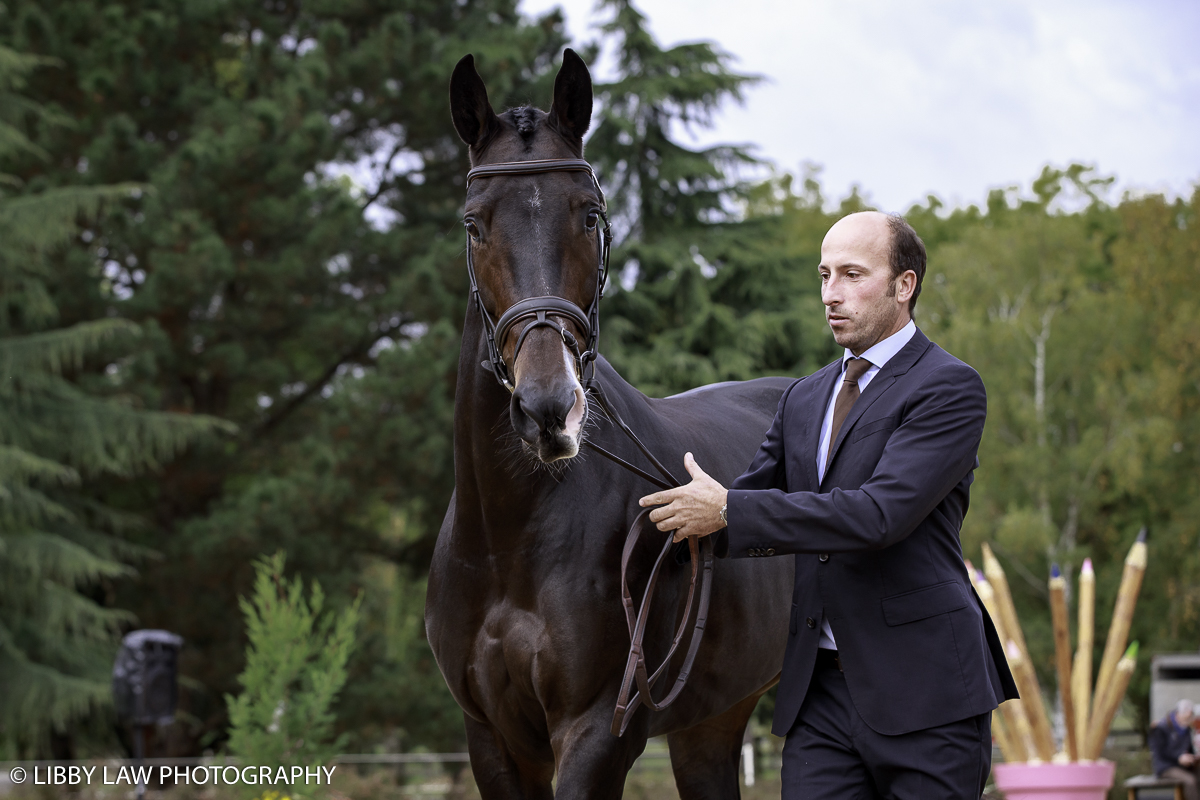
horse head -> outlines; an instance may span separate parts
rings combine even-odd
[[[467,234],[468,262],[474,298],[483,319],[489,354],[487,365],[511,392],[509,414],[514,429],[528,451],[544,464],[574,457],[580,449],[587,412],[585,385],[589,361],[595,357],[599,298],[606,272],[607,222],[603,195],[590,167],[583,159],[583,136],[589,127],[592,109],[592,85],[588,69],[579,56],[567,48],[555,84],[550,112],[524,106],[496,115],[470,54],[457,63],[449,91],[454,125],[461,139],[468,145],[471,163],[463,219]]]

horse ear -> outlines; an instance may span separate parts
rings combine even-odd
[[[555,79],[554,98],[549,114],[550,119],[563,135],[581,141],[589,127],[593,104],[593,90],[590,74],[583,60],[570,48],[564,50],[563,63]]]
[[[470,146],[477,145],[497,123],[497,119],[488,99],[485,85],[475,69],[473,55],[467,54],[456,64],[450,83],[450,103],[453,121],[456,130],[463,142]]]

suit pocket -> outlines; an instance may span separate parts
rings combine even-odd
[[[848,442],[854,442],[876,433],[883,431],[890,432],[896,428],[896,420],[891,416],[876,420],[868,423],[856,425],[849,435]]]
[[[790,632],[793,636],[797,633],[798,627],[797,621],[798,617],[798,602],[793,602],[791,606],[790,623]]]
[[[967,607],[967,601],[960,585],[953,580],[885,598],[881,601],[885,620],[889,626],[901,625]]]

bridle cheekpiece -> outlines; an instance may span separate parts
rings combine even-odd
[[[467,242],[467,263],[471,292],[484,323],[489,359],[481,364],[493,373],[501,384],[512,393],[515,387],[500,349],[512,328],[519,322],[532,319],[520,333],[513,356],[514,365],[527,335],[538,327],[549,327],[557,331],[574,356],[579,379],[586,392],[594,375],[594,363],[591,374],[586,368],[596,360],[599,335],[599,303],[608,274],[611,229],[604,194],[592,167],[585,159],[542,159],[526,161],[493,163],[472,168],[467,175],[467,190],[475,179],[497,176],[528,175],[560,171],[586,172],[592,181],[600,201],[600,216],[605,224],[599,232],[597,251],[598,262],[596,288],[591,305],[586,312],[574,303],[564,298],[552,295],[526,298],[514,304],[495,321],[484,305],[479,290],[474,264],[471,236]],[[563,317],[575,323],[586,339],[582,350],[575,336],[551,316]]]

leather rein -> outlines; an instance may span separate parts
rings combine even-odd
[[[495,321],[484,305],[479,291],[473,256],[472,239],[468,234],[466,254],[471,295],[484,322],[489,359],[482,363],[510,393],[516,390],[502,352],[504,341],[517,323],[530,320],[520,333],[513,354],[513,364],[530,330],[547,326],[557,331],[575,358],[577,373],[586,393],[592,395],[607,418],[623,431],[663,477],[659,478],[585,439],[585,446],[662,489],[676,488],[682,485],[648,449],[611,406],[595,378],[594,362],[598,354],[599,324],[599,304],[608,275],[611,229],[603,191],[591,165],[584,159],[543,159],[530,161],[493,163],[472,168],[467,175],[467,191],[474,180],[487,177],[529,175],[560,171],[587,172],[598,195],[604,225],[597,243],[598,264],[596,290],[587,312],[574,303],[559,296],[530,297],[517,302]],[[663,563],[673,548],[672,537],[668,535],[650,573],[642,599],[636,608],[628,584],[628,566],[651,509],[645,509],[637,516],[627,534],[621,558],[622,601],[631,643],[611,728],[613,735],[622,736],[639,704],[660,712],[672,704],[686,685],[703,635],[711,596],[713,557],[711,537],[687,538],[692,569],[685,610],[663,663],[652,673],[648,669],[643,641],[654,591]],[[654,701],[651,690],[665,671],[687,631],[698,583],[700,590],[690,642],[674,684],[663,699]],[[577,338],[552,315],[572,322],[586,339],[582,349]]]

